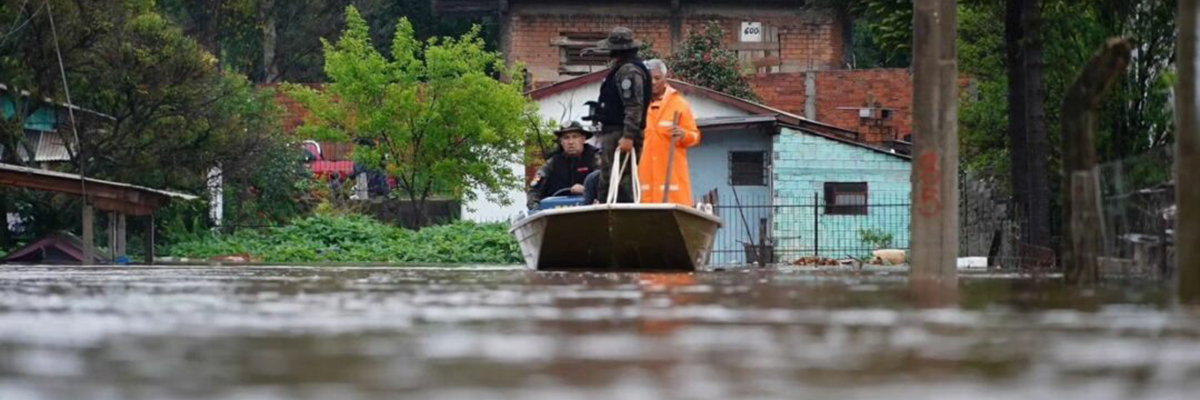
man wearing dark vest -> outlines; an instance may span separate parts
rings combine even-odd
[[[571,122],[563,128],[554,132],[559,142],[559,149],[552,153],[539,170],[533,180],[527,193],[527,205],[529,209],[537,209],[541,200],[554,195],[582,195],[584,191],[584,180],[591,172],[600,170],[600,151],[586,142],[593,134],[587,131],[577,122]]]
[[[603,152],[602,167],[597,187],[596,199],[606,199],[607,195],[614,152],[619,150],[626,153],[632,150],[641,153],[645,120],[648,105],[652,97],[651,75],[637,54],[641,44],[635,40],[632,30],[624,27],[616,27],[605,40],[598,42],[598,47],[587,51],[609,54],[611,69],[601,87],[598,107],[591,119],[602,124],[598,141]],[[617,201],[626,203],[633,202],[633,194],[631,168],[627,166],[621,177]]]

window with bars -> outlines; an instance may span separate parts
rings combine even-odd
[[[827,182],[824,184],[825,202],[825,214],[830,215],[868,215],[868,184],[865,182]]]
[[[608,59],[606,55],[590,54],[583,54],[584,49],[596,47],[597,42],[606,38],[608,33],[598,32],[562,32],[558,38],[554,39],[553,44],[560,49],[560,65],[559,72],[566,75],[580,75],[600,70],[606,68]]]
[[[729,153],[730,175],[730,184],[740,186],[766,186],[766,153],[761,151],[734,151]]]

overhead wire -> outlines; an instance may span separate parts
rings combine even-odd
[[[10,29],[0,41],[0,49],[4,46],[10,38],[14,37],[16,33],[30,23],[40,12],[43,7],[39,7],[31,13],[31,14],[24,22],[20,22],[21,16],[24,12],[27,0],[25,0],[22,4],[17,13],[12,26]]]
[[[75,144],[79,147],[77,152],[80,162],[80,180],[81,194],[85,206],[87,205],[86,168],[86,158],[83,152],[83,145],[78,134],[76,118],[74,112],[74,107],[71,97],[70,90],[65,71],[65,67],[62,56],[58,38],[51,5],[50,0],[46,0],[44,4],[48,14],[56,54],[66,100],[68,113]]]

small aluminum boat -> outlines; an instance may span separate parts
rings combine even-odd
[[[543,270],[634,271],[693,271],[705,265],[713,245],[716,233],[723,223],[720,218],[689,207],[666,203],[640,204],[625,204],[621,203],[558,208],[541,211],[513,223],[511,231],[518,241],[527,266],[532,269]]]

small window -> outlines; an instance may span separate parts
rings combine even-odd
[[[562,32],[558,38],[554,39],[553,44],[560,48],[560,73],[568,75],[579,75],[600,70],[606,68],[608,60],[606,56],[597,54],[583,54],[584,49],[596,47],[597,42],[606,38],[608,33],[598,32]]]
[[[828,182],[824,184],[825,200],[825,213],[828,215],[868,215],[868,184],[864,182],[851,183],[835,182]]]
[[[742,152],[737,151],[729,153],[730,169],[730,184],[740,186],[766,186],[766,175],[765,152],[758,151],[748,152]]]

